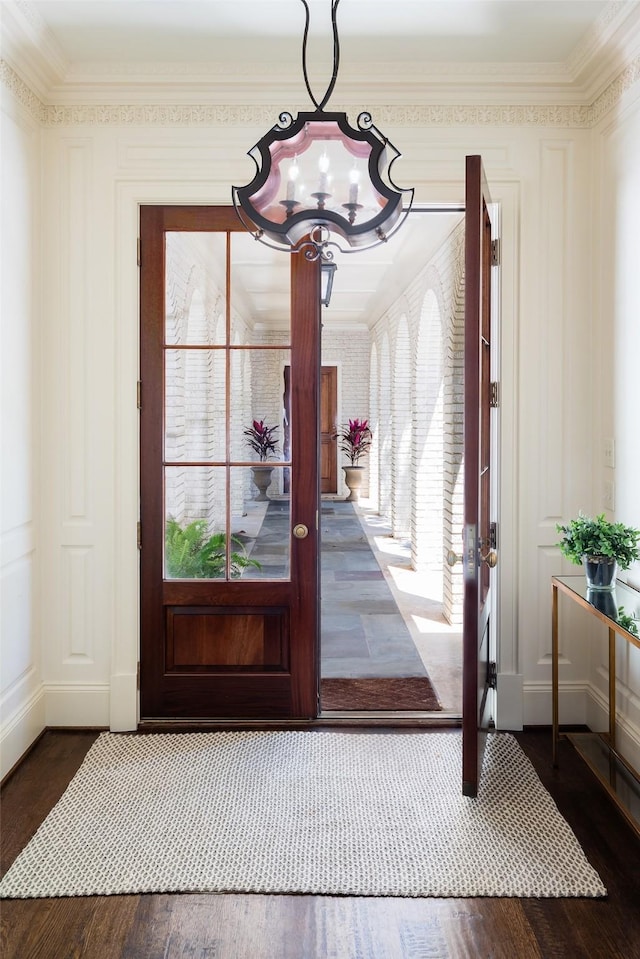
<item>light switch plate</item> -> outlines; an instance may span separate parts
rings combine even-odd
[[[610,468],[615,468],[615,442],[613,437],[607,437],[604,442],[604,466]]]

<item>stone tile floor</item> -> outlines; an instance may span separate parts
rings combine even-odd
[[[356,506],[343,500],[323,499],[321,535],[322,539],[321,568],[322,591],[321,614],[321,677],[414,676],[428,674],[435,688],[445,714],[460,715],[462,686],[461,627],[448,625],[442,614],[441,576],[418,573],[411,569],[409,543],[393,538],[386,520],[370,508],[366,499]],[[265,504],[252,501],[236,529],[244,540],[251,541],[251,555],[262,563],[259,578],[279,578],[288,575],[287,539],[290,522],[288,501],[274,499]]]
[[[445,714],[460,715],[462,687],[462,627],[449,625],[442,615],[441,576],[419,573],[411,569],[409,542],[393,539],[388,522],[369,507],[366,499],[356,506],[342,501],[323,500],[322,519],[322,597],[321,676],[420,675],[426,670],[436,690]],[[374,586],[386,586],[385,590],[369,590]]]

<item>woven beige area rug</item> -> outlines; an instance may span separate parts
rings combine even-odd
[[[373,896],[450,897],[503,896],[528,897],[606,896],[604,886],[513,736],[493,733],[488,739],[480,793],[476,800],[461,796],[461,738],[459,733],[358,734],[308,731],[238,732],[132,735],[103,733],[94,743],[68,789],[0,883],[1,896],[19,898],[174,892],[251,892]]]

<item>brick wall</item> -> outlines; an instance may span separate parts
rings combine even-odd
[[[372,382],[371,408],[379,418],[374,454],[379,457],[379,471],[375,476],[378,488],[371,490],[371,499],[391,522],[395,536],[410,534],[412,565],[442,579],[442,594],[445,616],[452,622],[461,622],[462,575],[460,566],[450,567],[442,561],[448,549],[461,553],[462,515],[464,292],[463,267],[464,228],[462,223],[457,226],[396,301],[373,327],[369,367],[379,370],[377,383]]]

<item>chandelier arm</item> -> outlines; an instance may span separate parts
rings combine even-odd
[[[307,91],[312,102],[318,111],[323,111],[333,92],[337,79],[340,56],[340,50],[337,23],[337,8],[340,0],[332,0],[331,17],[333,36],[333,68],[331,80],[322,100],[318,102],[314,96],[310,86],[307,67],[307,44],[310,21],[310,12],[307,0],[301,0],[305,10],[305,25],[302,44],[302,59],[303,75]]]

